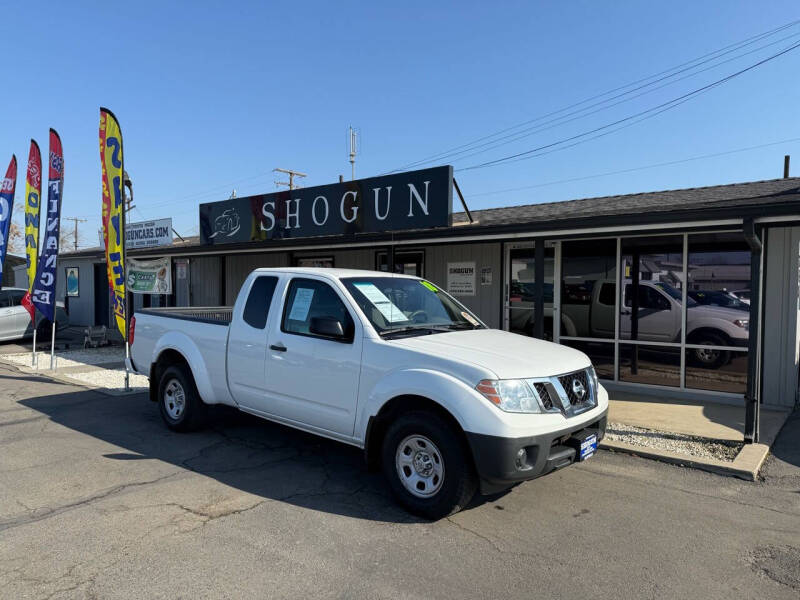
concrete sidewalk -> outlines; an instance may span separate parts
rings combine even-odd
[[[684,434],[714,440],[741,442],[744,437],[744,406],[717,403],[701,400],[678,400],[626,391],[610,391],[609,422],[635,426],[665,432]],[[753,481],[757,479],[760,469],[781,429],[791,412],[761,408],[760,444],[746,444],[732,462],[689,455],[682,453],[606,439],[602,444],[604,448],[687,466]]]

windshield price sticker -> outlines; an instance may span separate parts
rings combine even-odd
[[[390,323],[402,322],[408,320],[404,313],[395,305],[372,283],[354,283],[353,285],[371,302]]]
[[[289,320],[302,321],[306,321],[315,290],[308,288],[298,288],[294,300],[289,316]]]

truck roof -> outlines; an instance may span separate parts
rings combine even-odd
[[[363,277],[378,276],[382,277],[391,276],[402,278],[419,279],[418,277],[404,274],[393,274],[388,272],[359,269],[330,268],[316,267],[281,267],[279,268],[258,268],[254,270],[259,273],[282,273],[305,274],[312,274],[325,276],[338,279],[353,277]]]

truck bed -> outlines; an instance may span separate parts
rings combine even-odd
[[[210,324],[228,326],[232,319],[232,307],[221,306],[219,307],[179,307],[151,308],[141,309],[135,312],[138,314],[148,314],[156,316],[206,323]]]

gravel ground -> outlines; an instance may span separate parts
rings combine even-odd
[[[697,457],[710,458],[729,462],[734,460],[743,446],[743,442],[738,442],[723,440],[717,440],[684,434],[667,432],[616,423],[608,423],[607,430],[607,439],[623,442],[645,447],[661,449]]]
[[[97,365],[125,360],[125,347],[110,346],[100,348],[61,351],[56,353],[58,367],[78,367],[84,365]],[[15,365],[31,367],[31,352],[22,353],[3,355],[1,359]],[[41,347],[38,353],[38,369],[49,369],[50,363],[50,356],[49,349],[46,353]]]
[[[90,385],[116,390],[124,390],[125,369],[100,369],[91,371],[79,373],[73,372],[65,375],[70,379],[78,381]],[[148,378],[142,375],[130,374],[130,384],[131,388],[139,391],[147,390],[148,386]]]

